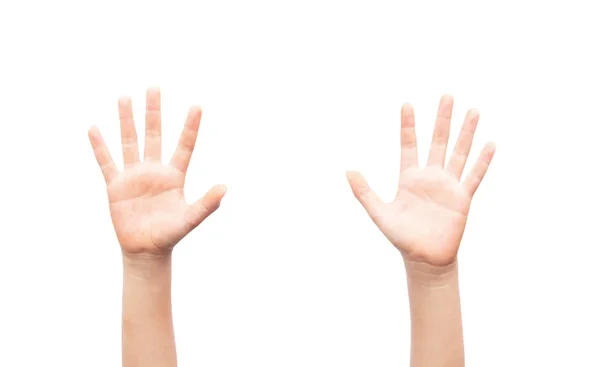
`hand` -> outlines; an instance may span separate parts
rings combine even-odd
[[[469,176],[461,184],[460,179],[471,147],[473,137],[479,118],[479,113],[475,109],[468,112],[453,153],[446,168],[444,168],[453,104],[453,99],[449,96],[443,96],[440,103],[427,165],[423,168],[418,167],[417,148],[413,108],[407,104],[402,107],[401,118],[401,159],[400,178],[396,198],[390,203],[384,203],[370,188],[360,173],[351,171],[347,174],[353,193],[364,207],[374,222],[395,247],[399,249],[406,260],[420,262],[439,267],[449,265],[455,262],[459,246],[465,227],[472,198],[487,170],[495,151],[495,147],[491,142],[485,145]]]
[[[160,90],[148,88],[146,110],[146,130],[144,160],[140,162],[136,131],[133,119],[131,100],[123,97],[119,101],[119,112],[124,163],[124,169],[120,173],[116,167],[97,127],[90,128],[89,133],[90,142],[107,184],[110,211],[116,234],[124,254],[129,255],[141,254],[158,255],[168,254],[180,240],[218,208],[226,190],[225,186],[219,185],[212,187],[205,196],[190,206],[185,202],[183,191],[185,177],[197,136],[202,112],[199,107],[191,107],[178,146],[169,164],[161,164],[161,131]]]

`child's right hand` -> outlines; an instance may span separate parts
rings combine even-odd
[[[180,240],[218,208],[226,190],[225,186],[218,185],[210,189],[204,197],[190,205],[185,202],[183,191],[185,177],[197,136],[202,112],[199,107],[191,107],[175,153],[169,165],[161,163],[161,133],[160,92],[156,89],[149,89],[147,93],[145,149],[143,162],[139,158],[137,136],[133,120],[131,101],[127,98],[119,99],[119,113],[121,124],[122,147],[125,166],[122,172],[118,171],[97,128],[93,126],[89,131],[89,136],[96,158],[106,180],[111,217],[120,244],[124,255],[135,255],[139,254],[160,255],[169,254],[173,248]]]
[[[468,177],[461,184],[460,179],[468,156],[479,117],[475,109],[468,112],[454,151],[448,165],[444,168],[453,104],[452,96],[444,96],[441,100],[427,164],[423,169],[418,166],[416,137],[413,111],[411,105],[405,105],[402,110],[401,135],[401,171],[397,194],[392,203],[384,203],[369,187],[365,179],[357,172],[348,172],[348,179],[354,194],[383,233],[409,262],[422,263],[436,267],[450,265],[455,262],[459,246],[465,227],[472,198],[485,174],[494,154],[495,148],[490,142],[485,146],[479,158]]]

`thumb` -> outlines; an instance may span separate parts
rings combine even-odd
[[[209,190],[204,196],[188,207],[186,214],[186,221],[191,226],[190,230],[196,227],[212,213],[219,208],[221,201],[227,190],[226,185],[216,185]]]
[[[366,180],[359,172],[353,171],[347,171],[346,175],[354,195],[365,209],[371,218],[375,221],[384,203],[381,200],[369,186]]]

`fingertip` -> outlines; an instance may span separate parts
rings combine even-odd
[[[220,184],[216,186],[216,190],[221,194],[221,198],[222,197],[226,194],[228,189],[226,185],[222,184]]]
[[[473,118],[478,118],[480,115],[479,111],[475,108],[472,108],[468,110],[468,114]]]
[[[202,107],[200,105],[196,104],[195,104],[191,106],[189,111],[191,115],[192,114],[197,114],[201,115],[202,113]]]
[[[88,136],[90,136],[98,134],[99,130],[97,126],[95,125],[93,125],[88,128]]]
[[[223,184],[219,184],[212,186],[209,190],[210,193],[220,193],[226,191],[226,186]]]
[[[494,155],[496,151],[496,144],[492,142],[487,142],[484,147],[481,154],[483,160],[489,164],[494,156]]]
[[[453,103],[454,99],[452,95],[448,94],[443,94],[441,97],[440,101],[444,103]]]
[[[120,98],[119,96],[118,102],[119,106],[126,106],[130,104],[131,104],[131,97],[127,96],[121,96]]]
[[[186,121],[186,124],[190,124],[195,130],[199,126],[200,120],[201,120],[203,111],[201,106],[196,104],[191,106],[188,113],[188,117]]]
[[[205,196],[208,201],[211,202],[215,202],[217,206],[217,208],[220,204],[227,191],[227,187],[223,184],[219,184],[214,186],[209,190]]]
[[[495,143],[493,142],[489,142],[486,144],[487,148],[492,156],[495,154],[497,147]]]
[[[157,87],[152,86],[152,87],[147,88],[146,95],[146,107],[148,111],[160,111],[161,103],[161,98],[160,89]]]
[[[99,129],[96,125],[92,125],[88,130],[88,137],[93,146],[95,146],[102,140],[101,135]]]
[[[220,190],[219,206],[221,205],[227,192],[228,188],[224,184],[220,184],[218,190]]]
[[[405,103],[402,105],[401,112],[404,116],[405,115],[409,114],[413,112],[413,106],[409,103]]]
[[[147,88],[147,94],[159,94],[160,92],[160,87],[159,87],[155,85],[152,85]]]
[[[346,176],[349,182],[353,183],[352,182],[357,180],[360,179],[361,175],[359,172],[353,170],[349,170],[347,171],[346,172]]]
[[[357,195],[366,190],[369,186],[366,180],[362,174],[357,171],[347,171],[347,178],[351,188],[353,192]]]

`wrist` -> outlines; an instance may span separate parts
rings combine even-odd
[[[123,262],[123,267],[124,275],[142,279],[152,279],[158,276],[162,276],[166,273],[170,273],[171,265],[171,252],[159,255],[142,253],[132,254],[123,252],[122,256]]]
[[[406,274],[409,282],[425,286],[438,287],[457,283],[458,278],[458,264],[456,260],[449,264],[441,266],[437,266],[418,261],[404,259]]]

